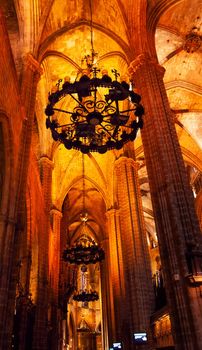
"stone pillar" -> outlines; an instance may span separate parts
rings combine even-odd
[[[28,169],[30,158],[30,151],[32,135],[32,130],[34,118],[34,112],[36,96],[36,91],[38,82],[42,73],[39,61],[38,63],[31,54],[27,54],[24,58],[24,64],[22,77],[21,90],[21,99],[25,113],[26,117],[23,122],[23,125],[21,135],[21,146],[19,164],[18,194],[19,198],[18,222],[20,222],[21,213],[24,209],[25,201],[25,196],[27,179]]]
[[[45,210],[44,217],[44,223],[43,232],[40,232],[39,239],[39,255],[38,282],[35,321],[33,341],[33,350],[47,350],[48,324],[48,313],[49,291],[49,247],[50,225],[50,218],[51,196],[52,174],[53,162],[45,156],[40,158],[41,174],[41,180],[43,189],[44,197],[44,206]]]
[[[0,287],[0,348],[7,349],[11,348],[12,336],[12,332],[14,312],[15,294],[16,290],[16,286],[17,280],[15,275],[14,280],[13,287],[11,290],[9,289],[10,285],[10,278],[12,266],[13,243],[15,228],[15,223],[8,218],[3,221],[3,219],[1,223],[4,227],[3,234],[7,235],[7,238],[4,247],[5,250],[4,255],[2,258],[1,266]],[[8,308],[8,301],[9,297],[11,301]],[[10,243],[8,238],[10,237]]]
[[[26,114],[26,118],[23,120],[22,129],[19,124],[20,136],[20,140],[19,155],[17,169],[15,176],[16,180],[16,193],[12,193],[15,199],[14,210],[13,208],[14,214],[15,227],[9,223],[9,219],[5,219],[8,223],[4,237],[4,250],[6,254],[4,254],[2,263],[3,273],[1,273],[2,279],[0,282],[0,292],[2,300],[0,303],[1,310],[0,315],[0,347],[8,350],[11,346],[13,319],[15,304],[17,262],[19,259],[20,249],[19,251],[20,244],[23,240],[26,227],[25,222],[25,197],[28,169],[30,152],[32,128],[34,113],[34,107],[37,83],[41,72],[39,63],[29,54],[25,59],[24,66],[22,88],[22,94],[18,102],[23,104],[22,111],[22,115]],[[14,62],[10,69],[14,70]],[[1,292],[1,282],[3,287]],[[12,84],[16,84],[15,80]]]
[[[60,249],[60,223],[62,216],[62,212],[56,209],[52,209],[51,211],[52,223],[52,236],[53,234],[52,241],[52,250],[53,257],[52,266],[52,274],[53,272],[52,279],[52,287],[53,289],[55,302],[57,302],[58,295],[58,291],[59,271],[61,254]]]
[[[19,261],[17,265],[18,265],[18,278],[17,276],[18,286],[16,292],[16,302],[15,313],[17,317],[16,321],[18,329],[18,333],[19,347],[22,350],[26,350],[28,344],[31,345],[32,341],[32,331],[33,323],[30,322],[33,317],[34,309],[34,305],[31,300],[31,296],[29,292],[29,281],[30,277],[31,259],[31,255],[26,256],[22,254],[24,249],[25,250],[27,244],[26,237],[24,237],[24,245],[22,242],[21,251],[22,257]],[[15,333],[14,336],[15,338]]]
[[[43,72],[42,68],[40,67],[40,63],[34,58],[32,54],[29,53],[24,56],[23,61],[24,65],[22,77],[21,90],[22,101],[26,112],[27,118],[29,120],[33,119],[33,115],[35,106],[35,101],[37,85],[41,75]]]
[[[39,161],[40,167],[40,175],[43,191],[44,199],[44,203],[45,209],[47,216],[49,222],[50,211],[51,205],[52,198],[51,200],[52,186],[52,172],[54,165],[53,161],[46,156],[42,156]]]
[[[60,260],[61,256],[60,247],[60,222],[62,217],[62,213],[56,209],[51,209],[52,225],[52,233],[51,231],[52,237],[51,236],[52,245],[51,243],[52,248],[51,252],[52,260],[52,266],[50,267],[51,281],[50,290],[51,288],[51,301],[50,299],[51,307],[51,324],[52,330],[51,345],[51,349],[56,349],[59,341],[59,331],[58,306],[58,302],[59,294],[58,296],[59,278]]]
[[[153,296],[152,279],[149,254],[144,221],[141,197],[138,176],[138,164],[132,159],[125,157],[121,157],[115,164],[116,188],[117,200],[119,208],[119,215],[120,229],[116,231],[120,232],[117,236],[117,250],[121,250],[119,244],[121,245],[122,255],[118,258],[119,270],[122,272],[123,278],[120,274],[120,279],[124,285],[121,288],[122,295],[119,306],[120,310],[119,318],[116,317],[120,328],[120,340],[123,340],[124,345],[124,349],[134,349],[133,333],[145,331],[150,335],[150,318],[153,307]],[[143,349],[149,349],[151,344],[147,344]]]
[[[109,278],[109,293],[111,317],[111,323],[110,327],[111,329],[110,340],[109,338],[110,344],[108,345],[112,346],[112,342],[121,339],[122,335],[122,326],[121,322],[122,318],[122,311],[121,306],[123,302],[125,295],[124,277],[123,266],[122,250],[121,239],[121,234],[119,224],[119,211],[116,209],[111,209],[106,212],[107,218],[108,229],[109,241],[109,271],[110,269]]]
[[[61,350],[66,350],[67,348],[67,319],[63,319],[59,322],[61,322],[62,340],[62,343],[60,348],[58,349]]]
[[[195,202],[195,206],[197,215],[199,222],[201,232],[202,230],[202,188],[199,193],[198,192]]]
[[[194,207],[193,198],[188,181],[180,148],[163,81],[164,68],[159,66],[156,61],[151,60],[148,54],[141,54],[130,65],[129,71],[135,82],[135,85],[142,97],[145,110],[144,125],[142,132],[142,137],[151,193],[151,195],[158,237],[163,270],[164,274],[174,339],[176,349],[179,350],[193,349],[198,350],[202,348],[202,314],[200,311],[202,300],[200,297],[200,280],[198,283],[191,283],[191,279],[187,278],[190,272],[190,267],[196,259],[200,260],[201,248],[201,237]],[[194,268],[194,274],[197,275],[202,272],[202,268],[197,265]]]
[[[100,264],[100,268],[101,290],[101,301],[102,323],[102,344],[103,350],[108,350],[110,347],[111,341],[113,337],[112,336],[112,326],[113,324],[112,319],[113,301],[111,288],[110,277],[109,265],[110,263],[109,242],[108,238],[105,238],[101,243],[101,245],[105,253],[105,258]]]

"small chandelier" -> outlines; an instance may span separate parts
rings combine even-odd
[[[99,300],[99,296],[97,292],[96,291],[88,290],[82,290],[80,291],[75,293],[73,297],[73,300],[80,302],[88,302],[95,301]]]
[[[87,304],[89,302],[93,301],[97,301],[99,298],[99,296],[97,292],[96,291],[91,289],[89,290],[87,287],[88,284],[87,281],[86,273],[88,269],[86,265],[82,265],[81,268],[81,275],[82,273],[81,282],[82,282],[81,289],[78,291],[76,291],[73,297],[73,300]]]
[[[200,48],[202,40],[202,37],[198,34],[193,31],[189,33],[188,33],[185,38],[184,49],[185,51],[189,53],[193,53],[197,51]]]
[[[67,76],[64,80],[60,79],[48,97],[49,101],[45,110],[46,118],[46,127],[50,129],[54,140],[63,143],[66,149],[75,149],[79,150],[83,153],[94,152],[98,152],[102,154],[110,150],[115,149],[120,150],[126,142],[135,140],[138,130],[143,127],[143,120],[144,108],[140,103],[141,97],[132,90],[132,86],[122,79],[116,69],[112,69],[113,79],[108,75],[108,71],[104,69],[100,72],[95,63],[95,56],[98,54],[94,52],[93,44],[92,5],[90,0],[91,26],[91,55],[87,55],[83,58],[86,63],[86,68],[80,71],[77,75],[80,76],[78,81],[70,82],[70,77]],[[70,111],[66,106],[69,102],[69,96],[75,104]]]
[[[103,250],[94,240],[90,238],[85,235],[84,235],[79,238],[79,240],[71,247],[69,247],[63,251],[63,260],[70,263],[71,264],[81,265],[82,264],[88,265],[89,264],[94,264],[101,261],[105,258],[105,254]],[[85,225],[85,222],[82,223],[84,229]]]
[[[80,214],[80,218],[82,227],[81,230],[82,234],[72,247],[68,247],[64,250],[63,255],[63,260],[71,264],[82,265],[94,264],[101,261],[105,258],[105,254],[103,249],[91,238],[87,236],[85,232],[86,230],[86,224],[88,220],[88,214],[86,210],[85,199],[85,177],[84,158],[84,154],[82,154],[82,173],[83,185],[82,183],[83,188],[82,190],[83,194],[82,213]]]

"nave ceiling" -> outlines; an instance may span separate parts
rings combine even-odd
[[[52,198],[54,207],[62,209],[64,198],[68,197],[70,210],[69,229],[73,236],[79,225],[79,215],[82,205],[82,155],[76,150],[67,151],[64,146],[53,143],[50,133],[45,127],[45,118],[44,111],[47,101],[48,93],[59,79],[69,75],[74,82],[83,57],[90,52],[90,13],[88,1],[80,0],[30,0],[0,1],[5,10],[9,33],[19,78],[21,73],[22,57],[28,52],[33,52],[36,59],[40,61],[43,72],[37,90],[35,128],[35,134],[33,138],[33,144],[36,156],[46,155],[54,160]],[[202,2],[198,0],[193,0],[191,6],[189,0],[167,2],[163,1],[148,1],[148,16],[154,16],[153,23],[157,23],[155,34],[155,42],[156,52],[159,62],[165,69],[164,81],[176,126],[185,161],[190,165],[201,171],[202,123],[202,82],[201,78],[202,60],[202,44],[195,52],[187,52],[185,48],[186,36],[191,33],[196,33],[201,41],[202,29]],[[127,75],[127,68],[131,60],[135,59],[134,51],[131,47],[130,27],[136,23],[127,20],[128,10],[131,2],[118,0],[93,0],[93,28],[94,48],[98,55],[99,66],[108,69],[115,68],[123,75]],[[92,232],[102,235],[105,219],[105,211],[113,206],[116,201],[114,197],[114,179],[113,168],[115,160],[119,157],[122,151],[111,151],[104,155],[93,153],[85,156],[86,207],[89,212],[89,222],[92,227]],[[155,237],[149,188],[140,133],[138,138],[135,142],[134,147],[140,167],[139,172],[143,204],[147,230]]]

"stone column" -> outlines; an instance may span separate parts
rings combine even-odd
[[[52,243],[52,249],[51,253],[52,257],[52,266],[50,267],[51,279],[51,283],[50,287],[51,291],[51,323],[52,331],[51,348],[56,349],[58,345],[59,339],[59,331],[58,306],[58,302],[59,294],[58,296],[59,278],[60,260],[61,256],[60,247],[60,222],[62,217],[62,213],[56,209],[51,209],[52,225],[52,235],[51,239]]]
[[[31,259],[30,253],[28,256],[22,256],[18,263],[18,275],[17,280],[19,284],[16,292],[16,314],[17,318],[16,323],[17,323],[18,331],[19,348],[22,350],[26,350],[28,343],[31,344],[32,340],[32,331],[29,329],[34,325],[30,325],[30,320],[34,312],[34,306],[31,300],[31,296],[29,293],[29,281],[30,277]],[[21,247],[21,254],[27,248],[25,247],[27,244],[26,237],[24,234],[24,242],[21,242],[22,246]],[[15,333],[14,336],[15,338]]]
[[[125,296],[124,281],[123,262],[122,255],[121,234],[119,224],[119,211],[116,209],[111,209],[106,212],[107,217],[109,241],[109,296],[110,300],[111,322],[110,329],[111,327],[111,332],[110,346],[112,346],[112,342],[121,339],[122,335],[122,323],[121,325],[122,313],[121,306]]]
[[[60,259],[61,255],[60,248],[60,223],[62,216],[62,212],[56,209],[52,209],[51,211],[52,223],[52,249],[53,258],[51,270],[52,270],[52,281],[53,295],[55,302],[57,302],[58,296],[58,287],[59,275]]]
[[[164,68],[158,65],[156,61],[150,59],[149,54],[141,54],[130,65],[129,71],[135,82],[135,85],[142,97],[145,110],[144,125],[142,132],[142,137],[151,193],[151,195],[158,237],[163,270],[164,274],[174,339],[177,350],[193,349],[198,350],[202,348],[202,315],[200,311],[202,300],[200,297],[200,283],[191,283],[191,280],[187,277],[190,272],[190,264],[192,267],[196,257],[200,260],[201,244],[201,237],[194,207],[193,198],[188,181],[171,111],[169,105],[163,81]],[[195,276],[202,272],[202,268],[197,265],[194,272]]]
[[[62,340],[61,347],[58,349],[63,350],[67,349],[67,319],[62,319],[61,321],[60,319],[61,325]]]
[[[30,158],[30,151],[32,135],[32,130],[34,118],[34,112],[36,96],[36,91],[38,82],[42,73],[42,70],[39,63],[34,58],[31,54],[27,54],[24,58],[24,64],[22,77],[21,90],[21,99],[25,113],[26,117],[23,122],[22,130],[21,135],[21,146],[20,153],[19,166],[18,173],[19,171],[18,188],[19,203],[18,216],[18,222],[20,222],[21,213],[24,209],[26,188],[28,169]]]
[[[134,349],[133,333],[145,331],[150,334],[150,317],[153,306],[153,297],[152,280],[148,246],[146,236],[141,197],[137,171],[139,166],[134,160],[126,157],[121,157],[115,164],[116,188],[117,200],[119,208],[120,235],[119,239],[122,250],[122,256],[118,262],[122,270],[123,278],[122,297],[119,304],[120,314],[118,319],[121,335],[121,340],[123,340],[124,348],[129,349]],[[149,349],[148,344],[142,349]]]
[[[6,235],[11,236],[10,245],[8,241],[5,247],[5,251],[8,256],[3,259],[1,266],[0,291],[0,348],[5,349],[11,349],[12,340],[13,324],[15,304],[16,291],[17,277],[17,267],[15,270],[15,275],[13,272],[12,277],[13,279],[12,288],[10,288],[10,281],[12,266],[13,243],[15,228],[15,223],[6,220],[7,227],[5,233]]]
[[[27,117],[28,121],[29,120],[33,119],[33,115],[35,106],[35,101],[37,85],[41,75],[43,72],[42,68],[40,67],[40,63],[34,58],[32,54],[28,53],[23,58],[23,66],[24,64],[23,70],[21,88],[21,93],[23,105],[25,109]]]
[[[44,203],[45,209],[47,216],[49,222],[50,211],[51,205],[52,182],[52,172],[54,165],[53,161],[46,156],[42,156],[39,161],[40,167],[40,175],[43,191],[44,199]]]
[[[112,326],[113,324],[111,316],[112,312],[111,309],[113,309],[113,302],[111,290],[111,284],[109,283],[110,279],[109,262],[110,264],[109,242],[108,238],[105,238],[101,243],[101,245],[105,253],[105,258],[100,264],[100,268],[101,290],[101,300],[102,322],[102,342],[103,350],[107,350],[111,347],[110,346],[112,338]]]
[[[23,103],[22,114],[26,115],[21,128],[19,154],[16,177],[16,193],[12,193],[15,198],[14,219],[16,225],[12,227],[12,232],[11,230],[11,226],[8,219],[7,231],[4,236],[5,238],[4,244],[6,255],[3,257],[2,266],[4,270],[2,275],[3,293],[0,293],[4,304],[0,304],[2,307],[0,319],[0,324],[2,323],[0,339],[0,347],[7,349],[11,347],[13,320],[14,309],[15,305],[16,281],[17,262],[19,258],[20,250],[19,251],[20,243],[23,241],[26,228],[25,221],[25,197],[28,169],[30,152],[32,128],[37,83],[41,72],[39,63],[29,54],[25,59],[22,83],[22,94],[19,103]],[[13,65],[11,68],[13,71]]]
[[[52,174],[53,166],[53,162],[47,157],[43,156],[40,160],[41,174],[41,179],[44,196],[44,221],[43,232],[40,232],[39,239],[39,259],[37,296],[36,305],[36,310],[34,331],[33,342],[33,350],[47,350],[48,317],[49,287],[49,251],[50,221],[51,194]]]

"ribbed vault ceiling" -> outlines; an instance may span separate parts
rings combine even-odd
[[[45,128],[45,122],[44,109],[47,102],[47,96],[52,86],[56,84],[57,80],[69,75],[74,81],[84,55],[90,53],[90,15],[89,2],[82,0],[42,0],[34,1],[19,0],[15,2],[15,10],[9,11],[14,8],[14,2],[9,0],[9,6],[4,6],[15,60],[20,72],[20,60],[26,52],[34,52],[37,59],[41,60],[43,74],[38,85],[36,107],[36,118],[38,125],[39,138],[34,140],[39,140],[38,154],[47,155],[54,160],[52,199],[55,206],[61,209],[64,199],[68,196],[70,210],[71,234],[75,234],[79,225],[79,213],[81,205],[82,181],[82,168],[81,155],[76,151],[68,151],[61,145],[53,144],[50,134]],[[148,23],[157,23],[155,34],[155,43],[158,60],[166,69],[164,79],[170,104],[174,112],[177,124],[177,130],[186,161],[195,166],[201,162],[202,158],[201,150],[202,130],[202,81],[201,77],[202,57],[202,46],[193,53],[187,52],[184,48],[187,35],[192,32],[202,36],[202,4],[200,0],[162,1],[148,1]],[[134,42],[130,35],[135,31],[135,24],[138,19],[133,14],[133,8],[129,12],[132,1],[110,0],[93,0],[93,25],[94,47],[98,55],[98,60],[101,67],[118,69],[121,74],[126,74],[131,57],[130,43]],[[98,234],[103,231],[104,219],[104,212],[114,205],[115,199],[113,194],[114,184],[114,177],[113,170],[114,162],[121,152],[110,152],[105,155],[92,154],[86,157],[87,204],[93,232]],[[154,233],[150,195],[140,135],[136,142],[137,158],[140,164],[140,179],[147,229]],[[20,44],[16,39],[20,34]],[[134,6],[138,7],[138,1]]]

